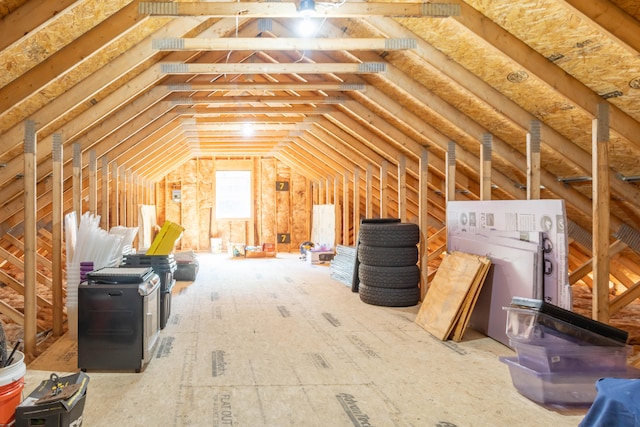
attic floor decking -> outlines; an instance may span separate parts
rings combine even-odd
[[[513,354],[511,350],[492,340],[469,331],[462,343],[440,342],[413,322],[419,307],[403,308],[378,307],[365,304],[348,287],[330,278],[329,266],[311,266],[292,254],[278,254],[278,258],[231,260],[226,255],[200,254],[200,273],[194,283],[179,282],[174,294],[171,318],[162,333],[154,357],[142,373],[89,371],[90,380],[83,418],[86,426],[294,426],[534,426],[547,425],[576,427],[586,411],[563,413],[543,408],[519,395],[512,385],[507,367],[498,361],[498,356]],[[60,374],[77,371],[76,344],[65,336],[29,365],[24,393],[30,392],[53,371]]]

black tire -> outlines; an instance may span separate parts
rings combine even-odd
[[[379,247],[402,247],[415,246],[419,241],[420,237],[419,228],[416,224],[410,223],[364,223],[360,225],[359,236],[359,243],[363,245]]]
[[[398,289],[388,289],[368,286],[361,282],[359,291],[360,299],[364,302],[373,305],[391,307],[405,307],[417,305],[419,303],[420,293],[420,289],[416,286],[412,288]]]
[[[392,247],[392,248],[361,245],[360,244],[358,252],[358,259],[360,263],[372,266],[392,266],[394,267],[415,265],[418,260],[418,250],[417,246],[401,247]]]
[[[354,260],[353,271],[352,280],[352,284],[351,288],[352,292],[357,293],[359,290],[359,285],[360,281],[359,276],[359,262],[357,254],[359,249],[359,241],[360,240],[356,241],[356,255]]]
[[[393,289],[402,289],[416,287],[420,280],[420,270],[418,265],[398,267],[391,267],[371,266],[361,263],[359,266],[359,273],[360,283],[364,284],[370,287]]]

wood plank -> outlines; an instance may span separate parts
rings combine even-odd
[[[309,95],[291,96],[265,95],[252,95],[224,96],[191,96],[187,98],[178,98],[170,100],[176,105],[185,104],[215,105],[226,104],[249,103],[287,104],[340,104],[346,101],[346,97],[334,96]]]
[[[19,325],[24,325],[24,315],[20,312],[15,309],[4,301],[0,300],[0,313],[10,318],[11,320]]]
[[[0,50],[3,50],[9,46],[27,35],[31,35],[36,28],[41,28],[52,23],[57,19],[65,15],[65,9],[76,2],[75,0],[60,0],[53,2],[49,0],[31,0],[24,3],[18,8],[2,18],[0,22],[0,34],[4,35],[0,39]]]
[[[364,38],[298,38],[276,37],[239,37],[235,38],[183,38],[153,39],[153,46],[161,51],[214,51],[218,50],[229,51],[249,50],[254,51],[286,51],[290,50],[297,51],[350,50],[381,50],[386,51],[407,49],[416,44],[414,39]]]
[[[457,342],[461,341],[467,328],[472,313],[489,270],[491,262],[488,258],[482,257],[478,259],[483,265],[477,275],[463,302],[459,313],[459,317],[452,330],[450,337],[453,341]]]
[[[640,281],[631,286],[627,290],[610,301],[609,312],[610,315],[613,315],[628,305],[635,300],[640,297]]]
[[[160,63],[160,71],[168,75],[209,74],[325,74],[329,73],[342,74],[374,74],[386,71],[386,63],[382,62],[372,63],[260,63]]]
[[[99,49],[107,44],[144,20],[139,19],[136,2],[132,2],[115,13],[72,42],[7,85],[0,89],[0,112],[4,112],[47,85],[52,81],[64,76],[69,69],[83,62]]]
[[[169,3],[165,2],[140,2],[140,13],[156,16],[203,16],[223,18],[234,18],[240,16],[247,18],[258,18],[262,17],[277,18],[299,18],[300,14],[295,2],[240,3],[234,2],[220,2],[212,3],[190,2]],[[418,2],[393,4],[376,2],[367,2],[365,3],[341,3],[339,7],[317,8],[315,12],[315,17],[343,17],[348,18],[373,16],[378,15],[400,17],[418,17],[422,16],[443,17],[459,13],[459,8],[450,4],[427,4]]]
[[[592,271],[593,265],[593,258],[591,258],[585,262],[581,265],[572,271],[569,276],[569,284],[572,285],[585,277],[588,274]],[[609,254],[611,258],[623,250],[628,247],[623,241],[618,240],[610,245],[609,250]]]
[[[602,97],[595,91],[585,85],[558,66],[514,36],[494,22],[488,19],[475,9],[462,1],[461,5],[461,14],[452,18],[477,35],[477,37],[489,43],[513,60],[531,75],[539,79],[587,112],[594,118],[598,115],[597,107],[602,101]],[[640,146],[640,123],[617,107],[610,105],[611,129],[618,133],[636,146]]]
[[[493,139],[491,134],[484,134],[480,152],[480,165],[479,169],[480,179],[480,200],[491,200],[492,172],[492,145]]]
[[[380,165],[380,193],[379,197],[380,203],[380,218],[386,218],[388,214],[388,173],[387,171],[389,163],[386,159]]]
[[[401,155],[397,167],[397,184],[398,216],[401,220],[401,222],[406,222],[407,218],[407,159],[406,155]]]
[[[593,225],[593,271],[594,287],[592,291],[592,319],[607,323],[610,317],[609,310],[609,247],[610,223],[609,219],[610,211],[609,170],[609,104],[599,103],[598,108],[598,116],[593,121],[592,129],[593,177],[592,189],[593,211],[592,215]]]
[[[335,82],[312,81],[306,82],[290,81],[292,82],[239,82],[217,81],[217,80],[210,83],[192,83],[166,84],[166,89],[175,92],[186,92],[203,91],[208,92],[220,90],[237,91],[314,91],[344,91],[365,90],[367,86],[365,83]]]
[[[606,31],[608,37],[614,38],[617,42],[629,50],[633,56],[637,56],[640,52],[640,39],[637,34],[640,34],[640,25],[636,19],[618,7],[615,3],[608,0],[592,0],[588,2],[577,0],[564,0],[558,3],[565,5],[570,9],[572,13],[576,13],[584,17],[584,22],[588,25],[592,26],[598,32]]]
[[[541,148],[540,127],[540,121],[532,121],[530,132],[528,132],[526,138],[527,160],[527,200],[535,200],[540,199],[540,152]]]
[[[446,184],[445,198],[446,202],[453,201],[455,200],[456,182],[456,143],[453,141],[449,141],[447,147],[446,157],[446,161],[445,180]]]
[[[54,336],[61,336],[63,332],[64,313],[63,312],[64,287],[63,280],[64,265],[63,258],[63,230],[64,226],[63,207],[63,181],[64,181],[62,164],[63,154],[63,146],[62,135],[58,133],[54,135],[53,139],[52,156],[52,194],[53,198],[52,219],[52,230],[51,239],[53,252],[52,253],[52,265],[54,266],[52,274],[52,299],[53,307],[52,322]]]
[[[428,287],[428,264],[429,260],[428,245],[428,222],[429,218],[428,187],[428,175],[429,153],[426,147],[422,149],[420,160],[419,197],[418,216],[420,235],[419,249],[420,281],[420,301],[424,300]]]
[[[27,359],[31,359],[36,356],[37,316],[37,277],[43,277],[37,271],[36,253],[37,249],[37,206],[36,151],[37,143],[35,122],[29,120],[25,122],[24,155],[24,202],[25,208],[24,231],[24,263],[13,256],[13,261],[19,261],[16,265],[24,271],[24,354]],[[2,250],[4,255],[9,253]],[[51,287],[51,282],[49,278],[49,287]]]
[[[445,257],[440,265],[435,276],[431,282],[429,289],[416,317],[415,322],[434,336],[441,340],[447,340],[460,316],[460,310],[463,306],[470,290],[476,291],[477,286],[481,285],[480,277],[482,269],[487,270],[489,262],[487,258],[458,252],[453,252]]]
[[[13,277],[4,271],[0,269],[0,279],[12,289],[16,292],[23,296],[24,296],[24,285]],[[37,296],[37,305],[42,308],[52,308],[53,304],[40,296]]]
[[[3,239],[9,242],[17,248],[24,252],[24,245],[22,241],[12,235],[8,233],[3,236]],[[36,252],[36,258],[38,263],[43,265],[49,269],[49,270],[53,270],[52,263],[51,261],[40,254]]]

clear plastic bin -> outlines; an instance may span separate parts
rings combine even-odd
[[[539,338],[525,342],[510,339],[510,344],[516,352],[519,364],[540,372],[555,372],[596,371],[600,372],[607,371],[625,371],[627,367],[627,359],[631,350],[631,346],[604,346],[580,345],[568,340],[548,334],[543,338]]]
[[[597,394],[595,384],[597,380],[604,377],[621,378],[640,378],[640,370],[628,367],[625,371],[609,372],[590,371],[586,372],[577,371],[571,372],[539,372],[524,366],[518,363],[517,357],[500,357],[500,361],[508,366],[513,384],[520,394],[535,402],[543,405],[568,407],[575,406],[588,406],[592,404]]]
[[[506,334],[509,338],[511,342],[523,342],[525,343],[545,339],[550,336],[558,337],[581,345],[603,346],[626,347],[626,344],[608,337],[564,321],[549,315],[529,308],[511,307],[503,307],[507,311],[506,330]]]

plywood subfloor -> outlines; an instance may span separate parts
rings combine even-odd
[[[174,293],[171,319],[162,333],[154,357],[143,372],[88,372],[90,378],[83,425],[94,426],[288,426],[504,426],[576,426],[586,411],[563,413],[543,408],[519,395],[512,385],[507,367],[498,361],[498,355],[513,355],[509,348],[470,331],[460,343],[438,341],[414,322],[419,307],[389,308],[366,305],[346,286],[331,279],[329,266],[311,265],[298,259],[298,254],[278,254],[277,258],[231,260],[224,254],[200,254],[200,275],[194,283],[179,283]],[[28,367],[25,390],[30,391],[52,372],[63,373],[75,371],[77,346],[67,337],[59,341]]]

